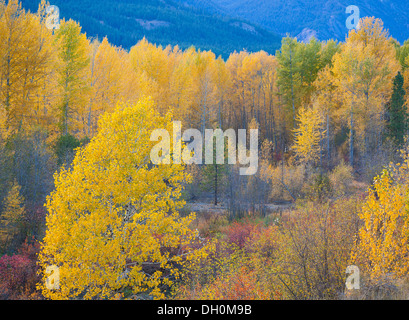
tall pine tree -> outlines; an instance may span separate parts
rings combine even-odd
[[[405,104],[405,91],[403,87],[404,83],[404,79],[401,73],[399,71],[393,81],[393,92],[390,100],[387,107],[387,113],[388,117],[387,126],[387,134],[398,146],[402,146],[404,141],[404,137],[408,127],[408,116]]]

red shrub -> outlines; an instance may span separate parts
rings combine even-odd
[[[0,299],[28,299],[37,298],[40,296],[36,291],[36,284],[38,280],[36,261],[36,257],[38,250],[38,244],[30,244],[26,241],[19,250],[19,253],[11,256],[5,255],[0,258]]]
[[[230,244],[234,244],[238,246],[239,248],[243,248],[244,247],[247,240],[252,234],[254,232],[259,228],[259,226],[255,224],[248,221],[243,221],[245,222],[235,222],[230,225],[227,227],[225,232],[227,236],[226,242]]]
[[[35,261],[37,260],[37,254],[38,254],[40,250],[40,246],[39,242],[35,241],[34,236],[31,241],[27,241],[29,240],[27,238],[24,243],[23,243],[18,251],[19,254],[25,256],[29,258],[30,260]]]

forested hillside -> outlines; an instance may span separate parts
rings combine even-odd
[[[56,0],[51,4],[59,6],[61,17],[78,21],[89,37],[98,37],[101,41],[106,35],[112,44],[128,49],[145,36],[150,42],[164,46],[171,45],[186,49],[192,45],[199,49],[206,50],[212,50],[215,54],[227,57],[231,52],[246,49],[254,52],[262,49],[271,53],[278,49],[281,37],[260,27],[256,27],[239,19],[232,19],[203,12],[194,8],[186,7],[172,0],[114,1],[109,0],[99,1],[92,1],[70,0],[66,1]],[[24,8],[36,13],[39,0],[25,0],[21,2]]]
[[[249,21],[284,36],[288,33],[292,36],[297,36],[299,40],[304,40],[313,35],[320,40],[336,39],[343,42],[348,32],[345,21],[348,15],[345,11],[347,6],[354,5],[359,8],[361,17],[376,17],[382,19],[385,26],[396,39],[402,43],[409,38],[409,5],[408,1],[390,0],[358,0],[353,2],[344,0],[327,0],[323,1],[305,0],[298,1],[292,0],[214,0],[210,1],[196,0],[177,0],[196,8],[200,8],[232,17],[238,17]]]
[[[409,224],[407,204],[409,185],[408,95],[409,89],[409,43],[401,45],[387,33],[380,18],[361,19],[359,30],[351,30],[344,42],[311,40],[304,43],[292,37],[284,37],[277,53],[238,51],[223,59],[210,50],[157,45],[144,38],[136,39],[129,50],[113,45],[107,38],[97,39],[86,34],[75,20],[62,20],[59,29],[47,29],[46,1],[42,1],[36,13],[26,11],[17,0],[0,1],[0,299],[339,299],[404,298],[408,296],[409,252]],[[178,143],[174,121],[181,124],[184,135],[184,143],[191,145],[191,138],[216,128],[238,132],[243,129],[257,131],[258,171],[253,175],[240,175],[240,161],[217,161],[176,163]],[[346,268],[353,265],[360,269],[362,291],[345,288]],[[162,163],[152,161],[152,150],[166,141],[166,136],[154,136],[157,128],[167,132],[172,150],[161,149]],[[202,149],[186,148],[183,156],[189,160],[202,156]],[[245,156],[252,151],[239,145],[239,151]]]

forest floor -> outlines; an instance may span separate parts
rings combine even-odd
[[[196,200],[187,201],[183,211],[190,212],[194,212],[198,214],[209,214],[228,215],[228,200],[221,199],[217,206],[215,205],[211,196],[207,195]],[[278,201],[265,204],[264,205],[268,215],[273,214],[273,215],[277,214],[288,213],[295,207],[295,202],[291,201]],[[349,191],[350,194],[354,194],[364,196],[368,188],[368,183],[358,181],[354,180],[351,185]]]
[[[228,210],[228,204],[221,202],[217,206],[210,202],[203,202],[199,201],[197,202],[188,202],[185,207],[185,209],[198,213],[206,213],[223,214],[227,214]],[[267,209],[268,213],[278,213],[290,209],[295,205],[291,202],[284,202],[282,203],[274,203],[264,204]]]

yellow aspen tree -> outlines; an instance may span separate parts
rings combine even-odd
[[[267,133],[269,133],[269,138],[273,140],[274,136],[273,132],[276,130],[276,121],[274,111],[276,96],[276,73],[278,65],[277,59],[263,51],[251,54],[243,60],[243,66],[242,71],[246,74],[245,79],[245,84],[246,90],[243,91],[247,96],[248,105],[246,108],[246,118],[249,119],[255,118],[260,124],[260,133],[261,137],[267,137]]]
[[[14,131],[15,125],[14,116],[17,111],[15,107],[16,102],[19,89],[19,79],[21,68],[23,52],[22,53],[23,48],[18,41],[19,38],[23,37],[25,30],[23,27],[23,22],[25,13],[21,8],[21,4],[14,0],[6,5],[2,2],[2,13],[0,21],[0,41],[2,44],[0,47],[1,58],[0,75],[0,92],[1,106],[5,109],[8,124]]]
[[[0,51],[0,103],[5,108],[7,115],[8,125],[13,132],[29,124],[35,122],[32,118],[35,93],[39,88],[49,68],[49,57],[51,54],[51,36],[42,23],[39,15],[27,13],[21,8],[21,4],[16,0],[10,0],[6,6],[2,5],[3,9],[3,13],[0,18],[0,43],[2,43]]]
[[[320,70],[314,84],[316,90],[312,98],[312,102],[317,105],[324,117],[326,133],[325,144],[326,153],[329,161],[330,161],[331,151],[331,135],[341,128],[344,123],[345,125],[345,119],[342,107],[342,100],[335,84],[334,83],[334,79],[330,65],[328,65]]]
[[[283,92],[283,86],[279,91],[280,80],[279,75],[283,76],[283,67],[277,58],[262,51],[254,53],[250,53],[244,51],[237,53],[232,53],[226,63],[226,67],[229,72],[230,84],[227,90],[226,112],[225,116],[229,125],[235,128],[244,128],[248,126],[249,122],[252,118],[256,118],[260,125],[260,135],[273,141],[275,149],[278,149],[278,141],[286,132],[286,128],[291,128],[293,125],[288,126],[290,113],[286,112]],[[298,102],[294,104],[294,110],[298,109]],[[294,68],[294,77],[297,77],[296,72]]]
[[[252,54],[244,51],[239,53],[233,53],[229,58],[226,64],[230,72],[232,81],[231,94],[231,103],[235,113],[237,114],[235,121],[235,125],[245,129],[247,122],[254,118],[256,101],[254,98],[256,97],[256,92],[254,88],[256,81],[255,77],[260,67],[260,61]]]
[[[409,228],[406,209],[407,195],[406,186],[402,184],[394,182],[394,176],[393,171],[391,172],[384,170],[381,175],[374,179],[373,187],[368,190],[368,196],[364,204],[360,213],[360,217],[364,224],[359,231],[357,240],[357,244],[352,256],[352,262],[363,269],[373,280],[390,273],[395,277],[399,277],[403,275],[407,274],[409,266],[408,260],[409,254],[409,250],[408,234]]]
[[[227,116],[233,128],[245,128],[246,122],[247,122],[245,108],[246,104],[245,83],[245,75],[242,71],[243,60],[250,54],[245,51],[238,52],[240,53],[235,52],[230,55],[226,63],[226,66],[230,74],[231,81],[231,85],[230,90],[228,93],[229,97],[228,110]]]
[[[205,129],[210,128],[214,126],[216,117],[217,93],[215,85],[216,74],[215,63],[215,54],[209,51],[199,51],[195,58],[193,69],[193,78],[195,82],[195,95],[196,99],[195,103],[199,110],[197,122],[193,121],[193,126],[200,129],[203,134]]]
[[[193,126],[190,124],[191,114],[196,107],[195,104],[195,100],[194,80],[192,75],[192,71],[194,58],[197,53],[194,47],[191,47],[183,52],[176,53],[175,60],[176,58],[175,65],[170,80],[170,97],[171,101],[170,105],[173,109],[175,118],[180,120],[184,126],[189,127]]]
[[[261,129],[260,135],[274,142],[274,147],[277,148],[277,137],[279,134],[279,130],[278,126],[280,119],[280,114],[279,112],[277,95],[278,89],[276,84],[277,82],[277,74],[278,62],[275,57],[264,52],[260,52],[262,68],[259,72],[259,86],[260,88],[258,100],[259,101],[258,118],[260,123]]]
[[[89,49],[90,51],[89,41],[84,33],[81,33],[81,28],[79,24],[72,20],[67,21],[62,20],[55,36],[56,41],[56,45],[59,51],[59,62],[58,69],[59,83],[62,93],[60,105],[60,127],[62,135],[76,134],[81,136],[83,131],[83,119],[86,112],[87,95],[89,92],[88,80],[89,74]]]
[[[117,53],[120,61],[122,74],[121,81],[121,95],[124,100],[133,103],[135,103],[143,97],[147,95],[149,85],[149,81],[144,77],[140,77],[139,78],[132,65],[130,55],[125,49],[121,48],[116,48]]]
[[[321,144],[325,131],[323,127],[323,120],[322,115],[317,108],[312,108],[300,107],[298,114],[296,118],[298,126],[294,131],[294,142],[293,149],[299,159],[299,161],[305,164],[310,164],[314,165],[320,157],[321,148]]]
[[[171,114],[159,116],[152,99],[144,99],[133,105],[120,102],[114,112],[102,115],[99,121],[99,130],[89,144],[77,152],[71,169],[62,171],[55,176],[55,189],[47,199],[46,233],[39,256],[39,263],[43,271],[43,281],[39,286],[46,298],[59,299],[82,298],[86,299],[125,298],[141,298],[149,296],[164,298],[164,290],[170,287],[179,276],[184,264],[205,255],[205,248],[193,249],[192,244],[199,248],[198,235],[188,227],[195,217],[193,213],[182,218],[177,211],[185,204],[181,199],[182,183],[191,180],[183,165],[173,164],[151,165],[150,153],[156,142],[149,140],[154,129],[164,129],[172,133]],[[47,277],[46,268],[52,265],[59,267],[60,289],[53,291],[46,288],[44,282]]]
[[[242,74],[242,78],[244,82],[243,93],[245,96],[245,101],[248,103],[245,107],[246,114],[246,118],[249,122],[252,118],[258,119],[257,114],[259,102],[259,95],[261,87],[260,84],[260,76],[262,76],[262,66],[260,53],[252,53],[247,56],[243,59],[242,66],[240,70]]]
[[[146,87],[147,91],[144,95],[148,95],[153,98],[157,105],[158,110],[163,114],[167,113],[170,103],[169,97],[170,87],[170,79],[173,68],[173,54],[170,47],[163,48],[150,43],[144,38],[133,47],[131,49],[129,53],[131,63],[138,77],[150,84]]]
[[[54,37],[52,31],[46,27],[46,20],[48,16],[46,9],[48,3],[42,0],[39,5],[38,11],[35,18],[39,21],[35,33],[37,38],[42,51],[44,51],[46,58],[43,64],[36,64],[40,71],[37,76],[38,85],[31,95],[31,106],[29,114],[31,118],[30,121],[35,127],[39,127],[48,131],[48,143],[52,144],[55,140],[59,132],[58,123],[58,105],[61,92],[58,83],[58,75],[56,71],[58,59],[58,51],[53,45]]]
[[[97,84],[100,79],[97,74],[96,57],[100,47],[101,43],[98,39],[93,39],[90,43],[90,48],[89,52],[90,56],[89,71],[89,78],[88,76],[89,84],[89,100],[87,104],[85,112],[82,117],[84,134],[88,137],[92,137],[95,129],[95,121],[96,108],[100,109],[98,93],[98,88]]]
[[[334,54],[332,72],[335,84],[343,102],[344,117],[349,119],[348,124],[350,128],[350,162],[354,163],[354,144],[361,146],[360,150],[365,154],[379,145],[384,125],[382,118],[386,102],[391,98],[393,80],[400,67],[394,47],[387,32],[384,28],[381,20],[372,18],[365,18],[360,20],[360,30],[351,30],[340,52]]]
[[[277,59],[263,51],[251,54],[244,51],[243,52],[231,54],[226,63],[226,67],[229,72],[229,85],[226,89],[227,93],[225,116],[229,125],[235,128],[247,128],[252,118],[255,118],[260,125],[261,136],[273,140],[277,145],[277,137],[280,133],[278,126],[279,122],[284,127],[284,113],[280,112],[278,101],[277,73],[278,63]]]
[[[217,105],[217,120],[219,128],[224,128],[224,118],[225,112],[224,112],[228,97],[227,98],[227,93],[231,85],[229,74],[226,65],[224,61],[221,57],[218,57],[215,62],[216,73],[215,78],[216,97]]]
[[[96,40],[91,44],[90,71],[89,82],[90,80],[90,99],[87,108],[84,126],[86,136],[91,137],[95,135],[97,128],[97,122],[100,115],[107,111],[113,111],[117,101],[122,97],[122,78],[128,76],[122,65],[121,57],[117,49],[110,44],[106,38],[100,43]]]

